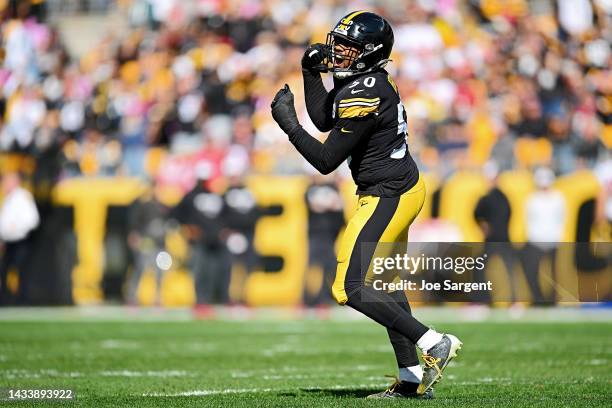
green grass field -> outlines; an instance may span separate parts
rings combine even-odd
[[[270,406],[297,407],[364,406],[519,407],[531,406],[560,407],[612,407],[612,325],[609,320],[582,322],[578,319],[545,323],[530,320],[438,323],[436,329],[453,332],[464,341],[464,347],[458,359],[448,368],[444,380],[436,387],[437,397],[434,401],[374,401],[362,399],[368,393],[381,390],[389,381],[383,374],[396,374],[395,361],[384,329],[364,319],[267,319],[197,321],[186,319],[142,319],[135,317],[122,319],[54,318],[33,312],[25,319],[4,313],[0,318],[0,388],[73,388],[78,396],[75,402],[0,402],[0,406],[53,406],[72,405],[92,407],[203,407],[216,406],[239,407]]]

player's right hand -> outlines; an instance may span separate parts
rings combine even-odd
[[[294,96],[287,84],[278,91],[271,104],[272,115],[274,119],[285,133],[288,135],[295,129],[300,126],[294,106]]]
[[[326,45],[319,43],[309,45],[306,50],[302,59],[302,68],[315,71],[322,72],[327,72],[328,70],[327,65],[323,62],[328,58],[329,54],[328,48]]]

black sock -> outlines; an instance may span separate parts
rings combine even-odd
[[[414,345],[429,328],[418,321],[403,307],[394,301],[394,298],[385,292],[376,290],[370,286],[363,286],[347,289],[348,298],[347,305],[360,312],[389,329],[393,329],[409,339]]]
[[[415,344],[406,337],[394,329],[387,328],[388,336],[394,350],[397,363],[399,368],[408,367],[419,365],[419,362],[416,350]],[[406,311],[411,314],[411,310],[407,299],[403,291],[396,291],[389,293],[389,296],[394,299],[395,302]]]
[[[409,394],[416,393],[419,383],[415,382],[402,382],[401,387],[401,393],[404,394]]]

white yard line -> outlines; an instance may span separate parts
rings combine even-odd
[[[63,372],[52,369],[29,370],[21,369],[11,369],[7,370],[0,370],[0,378],[13,379],[24,379],[55,378],[61,378],[94,377],[98,376],[109,377],[150,377],[165,378],[188,377],[195,377],[197,374],[182,370],[172,370],[154,371],[150,370],[144,371],[120,370],[102,371],[92,373],[72,372]]]
[[[439,307],[425,306],[415,308],[415,315],[420,319],[439,324],[445,323],[474,322],[474,316],[478,315],[477,322],[529,322],[542,323],[610,322],[612,310],[598,307],[582,308],[573,303],[552,308],[531,307],[523,309],[519,315],[511,309],[495,309],[462,305],[451,307]],[[35,307],[17,308],[9,307],[0,309],[0,321],[57,321],[160,322],[174,323],[194,321],[192,308],[131,308],[123,306],[101,305],[103,306],[45,307]],[[215,307],[217,314],[213,321],[229,322],[256,321],[262,322],[266,327],[253,330],[244,329],[251,333],[266,333],[273,330],[289,335],[311,332],[312,325],[304,326],[301,324],[320,320],[317,316],[309,311],[304,312],[294,308],[272,307],[249,308],[249,315],[246,319],[241,315],[237,316],[233,307]],[[349,308],[332,307],[329,312],[329,321],[333,321],[341,332],[343,326],[355,330],[354,321],[368,321],[365,317]],[[274,323],[284,322],[276,328]]]
[[[145,393],[141,396],[148,397],[178,397],[203,396],[229,394],[261,393],[278,392],[286,392],[299,390],[314,391],[319,390],[340,389],[355,390],[366,389],[374,387],[384,387],[388,385],[388,383],[370,383],[346,386],[348,385],[339,384],[331,386],[327,385],[320,387],[308,387],[288,389],[286,388],[246,388],[232,389],[214,390],[208,389],[192,390],[170,393]]]
[[[100,347],[104,349],[135,349],[139,348],[140,344],[138,341],[127,340],[113,339],[107,339],[100,342]]]
[[[101,376],[110,377],[159,377],[163,378],[176,377],[193,377],[196,375],[187,371],[179,370],[149,371],[142,371],[120,370],[115,370],[113,371],[103,371],[99,373]]]
[[[82,377],[85,375],[80,372],[61,372],[54,369],[27,370],[25,369],[9,369],[7,370],[0,370],[0,378],[13,379],[35,379],[52,377],[55,378],[73,378]]]
[[[241,389],[236,389],[214,390],[192,390],[173,393],[145,393],[141,396],[148,397],[174,397],[197,396],[203,396],[225,394],[256,393],[278,391],[282,391],[269,388],[245,388]]]

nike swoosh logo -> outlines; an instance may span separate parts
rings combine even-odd
[[[353,131],[347,130],[346,130],[343,128],[341,128],[341,132],[344,133],[353,133]]]
[[[351,89],[351,94],[354,94],[364,91],[364,89],[359,90],[353,89],[352,91]]]

